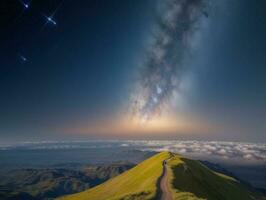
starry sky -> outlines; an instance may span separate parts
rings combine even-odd
[[[91,0],[87,1],[59,0],[35,1],[3,0],[0,4],[0,98],[0,141],[84,138],[118,138],[189,139],[243,141],[257,141],[266,142],[266,76],[266,37],[266,2],[262,0],[237,0],[233,1],[201,0],[167,0],[163,1],[141,0]]]

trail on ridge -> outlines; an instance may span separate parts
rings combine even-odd
[[[166,159],[163,163],[163,173],[160,183],[160,189],[162,193],[161,196],[161,200],[173,200],[173,199],[168,183],[168,174],[167,170],[168,172],[167,165],[167,161]]]

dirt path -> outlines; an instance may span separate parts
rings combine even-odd
[[[160,184],[160,188],[162,193],[161,198],[161,200],[173,200],[173,199],[168,183],[168,175],[166,174],[168,174],[167,170],[168,172],[167,165],[167,161],[164,161],[163,166],[163,174]]]

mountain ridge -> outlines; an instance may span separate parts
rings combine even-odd
[[[0,176],[0,199],[7,200],[50,200],[62,195],[74,193],[82,191],[95,186],[102,183],[111,178],[118,175],[127,170],[131,168],[136,165],[129,163],[111,163],[113,164],[97,165],[87,165],[81,168],[73,168],[69,169],[63,168],[46,168],[38,169],[34,168],[16,169],[9,170],[1,173]]]
[[[167,164],[166,166],[169,171],[168,183],[174,200],[200,200],[204,199],[213,200],[234,200],[238,199],[245,200],[265,200],[266,198],[261,193],[252,191],[252,190],[234,178],[221,173],[216,172],[210,169],[198,161],[185,158],[179,155],[168,152],[161,152],[144,161],[131,169],[118,176],[111,179],[106,182],[88,190],[75,194],[64,196],[57,199],[60,200],[83,200],[87,199],[108,200],[149,200],[160,199],[160,190],[158,182],[162,178],[164,162],[167,160]]]

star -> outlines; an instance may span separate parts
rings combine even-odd
[[[45,16],[45,17],[47,21],[46,23],[50,23],[54,25],[57,25],[57,23],[53,18],[52,16]]]
[[[20,1],[21,3],[24,8],[24,9],[28,9],[30,5],[28,5],[30,4],[25,2],[21,0]]]
[[[18,54],[19,58],[22,62],[27,62],[28,60],[26,57],[21,54]]]

